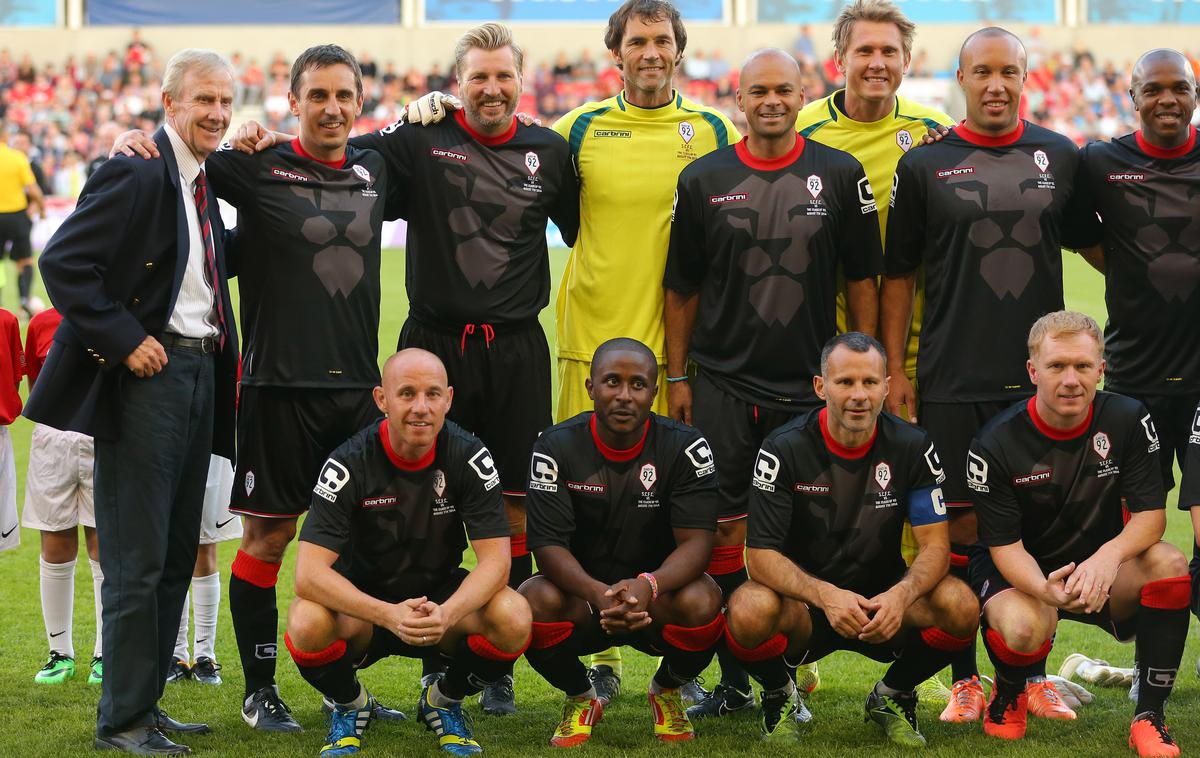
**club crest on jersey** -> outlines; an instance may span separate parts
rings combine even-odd
[[[686,448],[685,453],[694,467],[697,478],[701,478],[715,472],[715,465],[711,448],[705,438],[701,437]]]
[[[896,135],[896,142],[898,146],[903,152],[907,152],[913,145],[913,139],[910,133],[906,130],[901,129]]]
[[[350,474],[344,465],[330,457],[325,463],[318,478],[318,482],[314,488],[314,493],[330,502],[335,502],[338,493],[350,480]]]
[[[689,144],[695,135],[695,130],[693,126],[690,122],[684,121],[679,124],[678,131],[685,144]]]
[[[489,491],[499,485],[500,482],[494,460],[486,447],[481,447],[468,461],[470,466],[484,483],[485,490]]]
[[[532,455],[529,485],[530,489],[549,492],[558,492],[558,469],[557,462],[552,457],[535,451]]]
[[[988,479],[988,465],[986,461],[973,451],[968,451],[967,474],[969,488],[977,492],[986,493],[990,492],[990,488],[987,483]]]
[[[439,469],[433,472],[432,479],[432,485],[436,497],[441,498],[443,497],[446,489],[446,478],[445,473]]]
[[[874,474],[874,478],[881,490],[886,490],[892,479],[892,472],[890,466],[887,462],[881,462],[875,466]]]
[[[818,198],[823,189],[823,184],[821,178],[817,175],[814,174],[809,176],[806,180],[806,188],[815,201]]]
[[[525,154],[524,161],[526,168],[528,169],[531,176],[535,176],[540,166],[540,160],[536,152],[530,151]]]
[[[657,480],[657,473],[656,468],[653,464],[647,463],[641,469],[639,473],[639,480],[646,491],[652,489]]]
[[[1101,459],[1107,459],[1111,450],[1110,440],[1107,434],[1101,431],[1096,433],[1093,437],[1092,444],[1094,450]]]
[[[755,465],[752,483],[754,487],[767,492],[775,492],[775,482],[778,476],[780,468],[780,462],[777,456],[760,449]]]
[[[247,496],[251,495],[255,486],[255,476],[253,471],[247,471],[245,475],[244,482],[245,491]]]
[[[1042,173],[1046,172],[1050,164],[1048,156],[1044,151],[1039,149],[1034,152],[1033,157],[1034,162],[1037,167]]]
[[[361,165],[356,164],[352,166],[352,171],[364,181],[369,184],[373,184],[373,178],[367,169]]]
[[[1140,419],[1148,442],[1147,452],[1154,452],[1160,449],[1160,444],[1156,428],[1149,413]]]

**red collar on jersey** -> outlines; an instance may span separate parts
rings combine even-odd
[[[1025,127],[1025,120],[1018,120],[1018,126],[1012,132],[999,136],[993,136],[982,134],[968,128],[964,119],[954,128],[954,132],[967,141],[978,146],[989,147],[1001,147],[1010,145],[1018,141],[1024,133]]]
[[[623,450],[612,448],[605,444],[600,438],[597,432],[597,423],[595,413],[588,422],[592,438],[601,455],[612,462],[627,462],[637,457],[643,451],[650,425],[650,419],[646,421],[641,438],[633,447]]]
[[[1189,125],[1189,135],[1187,140],[1182,144],[1174,148],[1166,149],[1157,147],[1146,140],[1141,130],[1135,131],[1135,137],[1138,147],[1146,154],[1154,158],[1162,158],[1167,159],[1180,157],[1187,154],[1195,147],[1197,132],[1195,127]]]
[[[1041,418],[1037,410],[1036,395],[1027,401],[1027,409],[1032,421],[1039,432],[1051,439],[1062,441],[1078,438],[1086,432],[1092,420],[1094,409],[1094,403],[1089,406],[1086,419],[1079,426],[1066,430],[1058,429],[1049,425],[1045,420]]]
[[[833,454],[841,458],[853,460],[863,458],[875,442],[878,432],[878,425],[877,421],[869,441],[857,447],[847,447],[836,441],[828,430],[828,408],[822,408],[819,413],[819,427],[828,450]]]
[[[494,146],[502,144],[512,139],[516,132],[518,123],[514,116],[508,130],[502,134],[494,137],[481,134],[472,127],[467,120],[464,110],[457,110],[454,114],[455,121],[475,139],[482,144],[486,146]]]
[[[428,452],[419,459],[412,460],[404,458],[397,454],[391,444],[388,423],[386,417],[380,424],[379,431],[382,445],[390,461],[399,469],[410,472],[419,471],[429,467],[434,461],[436,450],[436,444],[430,448]]]
[[[800,156],[805,146],[805,139],[797,133],[795,146],[787,153],[775,159],[760,159],[751,154],[748,147],[748,136],[735,144],[735,152],[739,159],[748,167],[756,170],[769,171],[782,169],[792,165]]]
[[[346,161],[345,155],[340,159],[336,161],[327,161],[316,158],[305,151],[302,146],[298,137],[290,142],[293,149],[296,154],[302,157],[322,164],[332,168],[339,169],[343,167]]]

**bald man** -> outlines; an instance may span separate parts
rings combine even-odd
[[[907,341],[917,268],[924,266],[925,309],[916,368],[922,403],[909,417],[927,430],[936,446],[947,475],[944,492],[949,511],[953,570],[965,578],[968,548],[978,540],[972,500],[980,471],[966,461],[972,437],[991,417],[1034,392],[1025,368],[1025,336],[1038,316],[1063,308],[1061,241],[1064,228],[1086,215],[1072,203],[1079,150],[1066,137],[1022,120],[1017,112],[1026,76],[1026,53],[1020,41],[1004,28],[988,27],[970,35],[961,47],[957,80],[966,97],[967,117],[940,142],[908,152],[898,163],[887,225],[884,278],[881,289],[880,333],[889,354],[902,355]],[[1075,718],[1039,670],[1034,672],[1029,693],[1032,713],[1049,718]],[[983,688],[975,679],[971,707],[959,710],[950,721],[975,721],[982,715]],[[899,412],[895,399],[889,395],[889,411]],[[893,388],[905,378],[892,371]]]
[[[769,48],[754,52],[743,65],[736,100],[750,127],[744,140],[697,159],[680,174],[664,283],[670,416],[696,426],[706,435],[721,466],[718,538],[709,570],[727,597],[747,579],[743,556],[746,531],[747,497],[755,455],[767,433],[820,403],[811,388],[823,344],[836,333],[836,285],[839,269],[847,281],[851,324],[859,330],[874,332],[877,312],[876,278],[883,266],[876,207],[861,164],[847,153],[805,139],[795,132],[796,115],[804,103],[804,91],[797,62],[783,50]],[[722,681],[708,697],[688,710],[692,718],[716,716],[754,706],[748,678],[734,658],[721,648]]]
[[[529,643],[531,618],[527,601],[506,586],[509,566],[509,534],[496,467],[489,451],[478,439],[446,419],[454,395],[441,360],[425,350],[407,349],[393,355],[384,366],[382,384],[373,389],[374,401],[386,418],[354,435],[329,456],[314,489],[309,514],[302,529],[296,571],[296,599],[289,612],[285,642],[303,677],[323,694],[332,711],[324,756],[356,753],[372,712],[371,697],[357,681],[355,671],[390,655],[420,658],[439,654],[451,662],[443,679],[422,689],[418,716],[437,736],[442,749],[456,756],[481,752],[461,709],[462,700],[505,674]],[[468,543],[478,559],[474,570],[461,565]]]

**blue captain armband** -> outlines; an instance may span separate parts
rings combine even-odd
[[[947,518],[947,509],[942,489],[939,485],[911,491],[909,495],[908,511],[909,521],[913,527],[917,527],[944,522]]]

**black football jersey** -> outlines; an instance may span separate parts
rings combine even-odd
[[[1124,529],[1122,502],[1131,513],[1165,508],[1166,493],[1158,460],[1159,440],[1148,411],[1140,402],[1119,394],[1098,391],[1087,419],[1075,430],[1052,429],[1038,416],[1035,397],[1016,404],[992,419],[972,442],[967,462],[967,483],[972,492],[981,543],[988,546],[1003,546],[1019,541],[1047,575],[1070,562],[1083,562]]]
[[[1077,248],[1103,243],[1106,262],[1106,390],[1134,394],[1189,394],[1200,391],[1200,257],[1200,151],[1194,126],[1188,141],[1175,150],[1162,150],[1146,142],[1139,131],[1108,142],[1093,142],[1082,149],[1077,187],[1084,205],[1099,215],[1103,223],[1063,238],[1066,245]]]
[[[493,139],[476,133],[469,126],[461,110],[452,118],[424,128],[394,124],[379,132],[352,138],[351,145],[379,150],[400,182],[399,212],[408,222],[406,250],[406,284],[411,315],[427,323],[455,328],[467,323],[505,324],[533,320],[549,301],[550,283],[546,230],[547,217],[556,222],[567,245],[573,244],[579,225],[579,185],[566,141],[551,129],[521,125],[515,119],[509,133]]]
[[[651,415],[641,442],[629,451],[608,449],[596,434],[594,412],[585,412],[544,431],[534,446],[526,498],[527,545],[532,550],[548,546],[566,547],[589,575],[600,582],[611,583],[657,569],[676,547],[673,528],[716,530],[717,505],[716,472],[712,450],[697,429],[658,415]]]
[[[389,175],[382,156],[371,150],[348,148],[343,162],[335,166],[306,156],[296,140],[251,156],[225,147],[209,156],[205,165],[215,193],[238,209],[237,233],[230,256],[231,269],[239,279],[242,345],[242,382],[247,385],[322,388],[369,388],[379,383],[378,344],[380,301],[380,244]]]
[[[876,277],[883,268],[875,201],[861,164],[847,153],[799,137],[792,153],[772,161],[758,160],[748,152],[745,140],[704,156],[684,169],[678,182],[664,286],[681,293],[699,292],[699,305],[688,354],[720,388],[746,401],[788,411],[816,401],[811,378],[818,373],[821,347],[837,332],[836,311],[837,273],[840,266],[849,281]]]
[[[894,585],[908,569],[900,549],[905,520],[918,527],[943,522],[948,518],[940,486],[946,477],[935,449],[924,430],[883,412],[879,417],[874,437],[860,448],[846,448],[828,433],[826,407],[811,410],[772,432],[762,443],[755,465],[749,499],[747,547],[779,551],[807,573],[843,589],[871,597]]]
[[[1025,370],[1027,332],[1039,316],[1064,308],[1060,238],[1064,220],[1080,213],[1070,204],[1079,152],[1068,138],[1025,121],[1013,134],[991,139],[957,126],[940,142],[909,151],[900,159],[894,180],[886,239],[885,268],[888,275],[908,275],[924,264],[925,304],[917,362],[917,376],[923,399],[934,402],[995,401],[1027,395],[1034,391]]]
[[[479,440],[450,421],[446,421],[429,456],[418,462],[398,458],[390,444],[386,419],[362,430],[333,451],[321,469],[299,539],[326,548],[340,555],[333,567],[363,592],[390,603],[429,594],[444,584],[451,571],[461,566],[468,541],[509,536],[498,474],[490,452]]]

